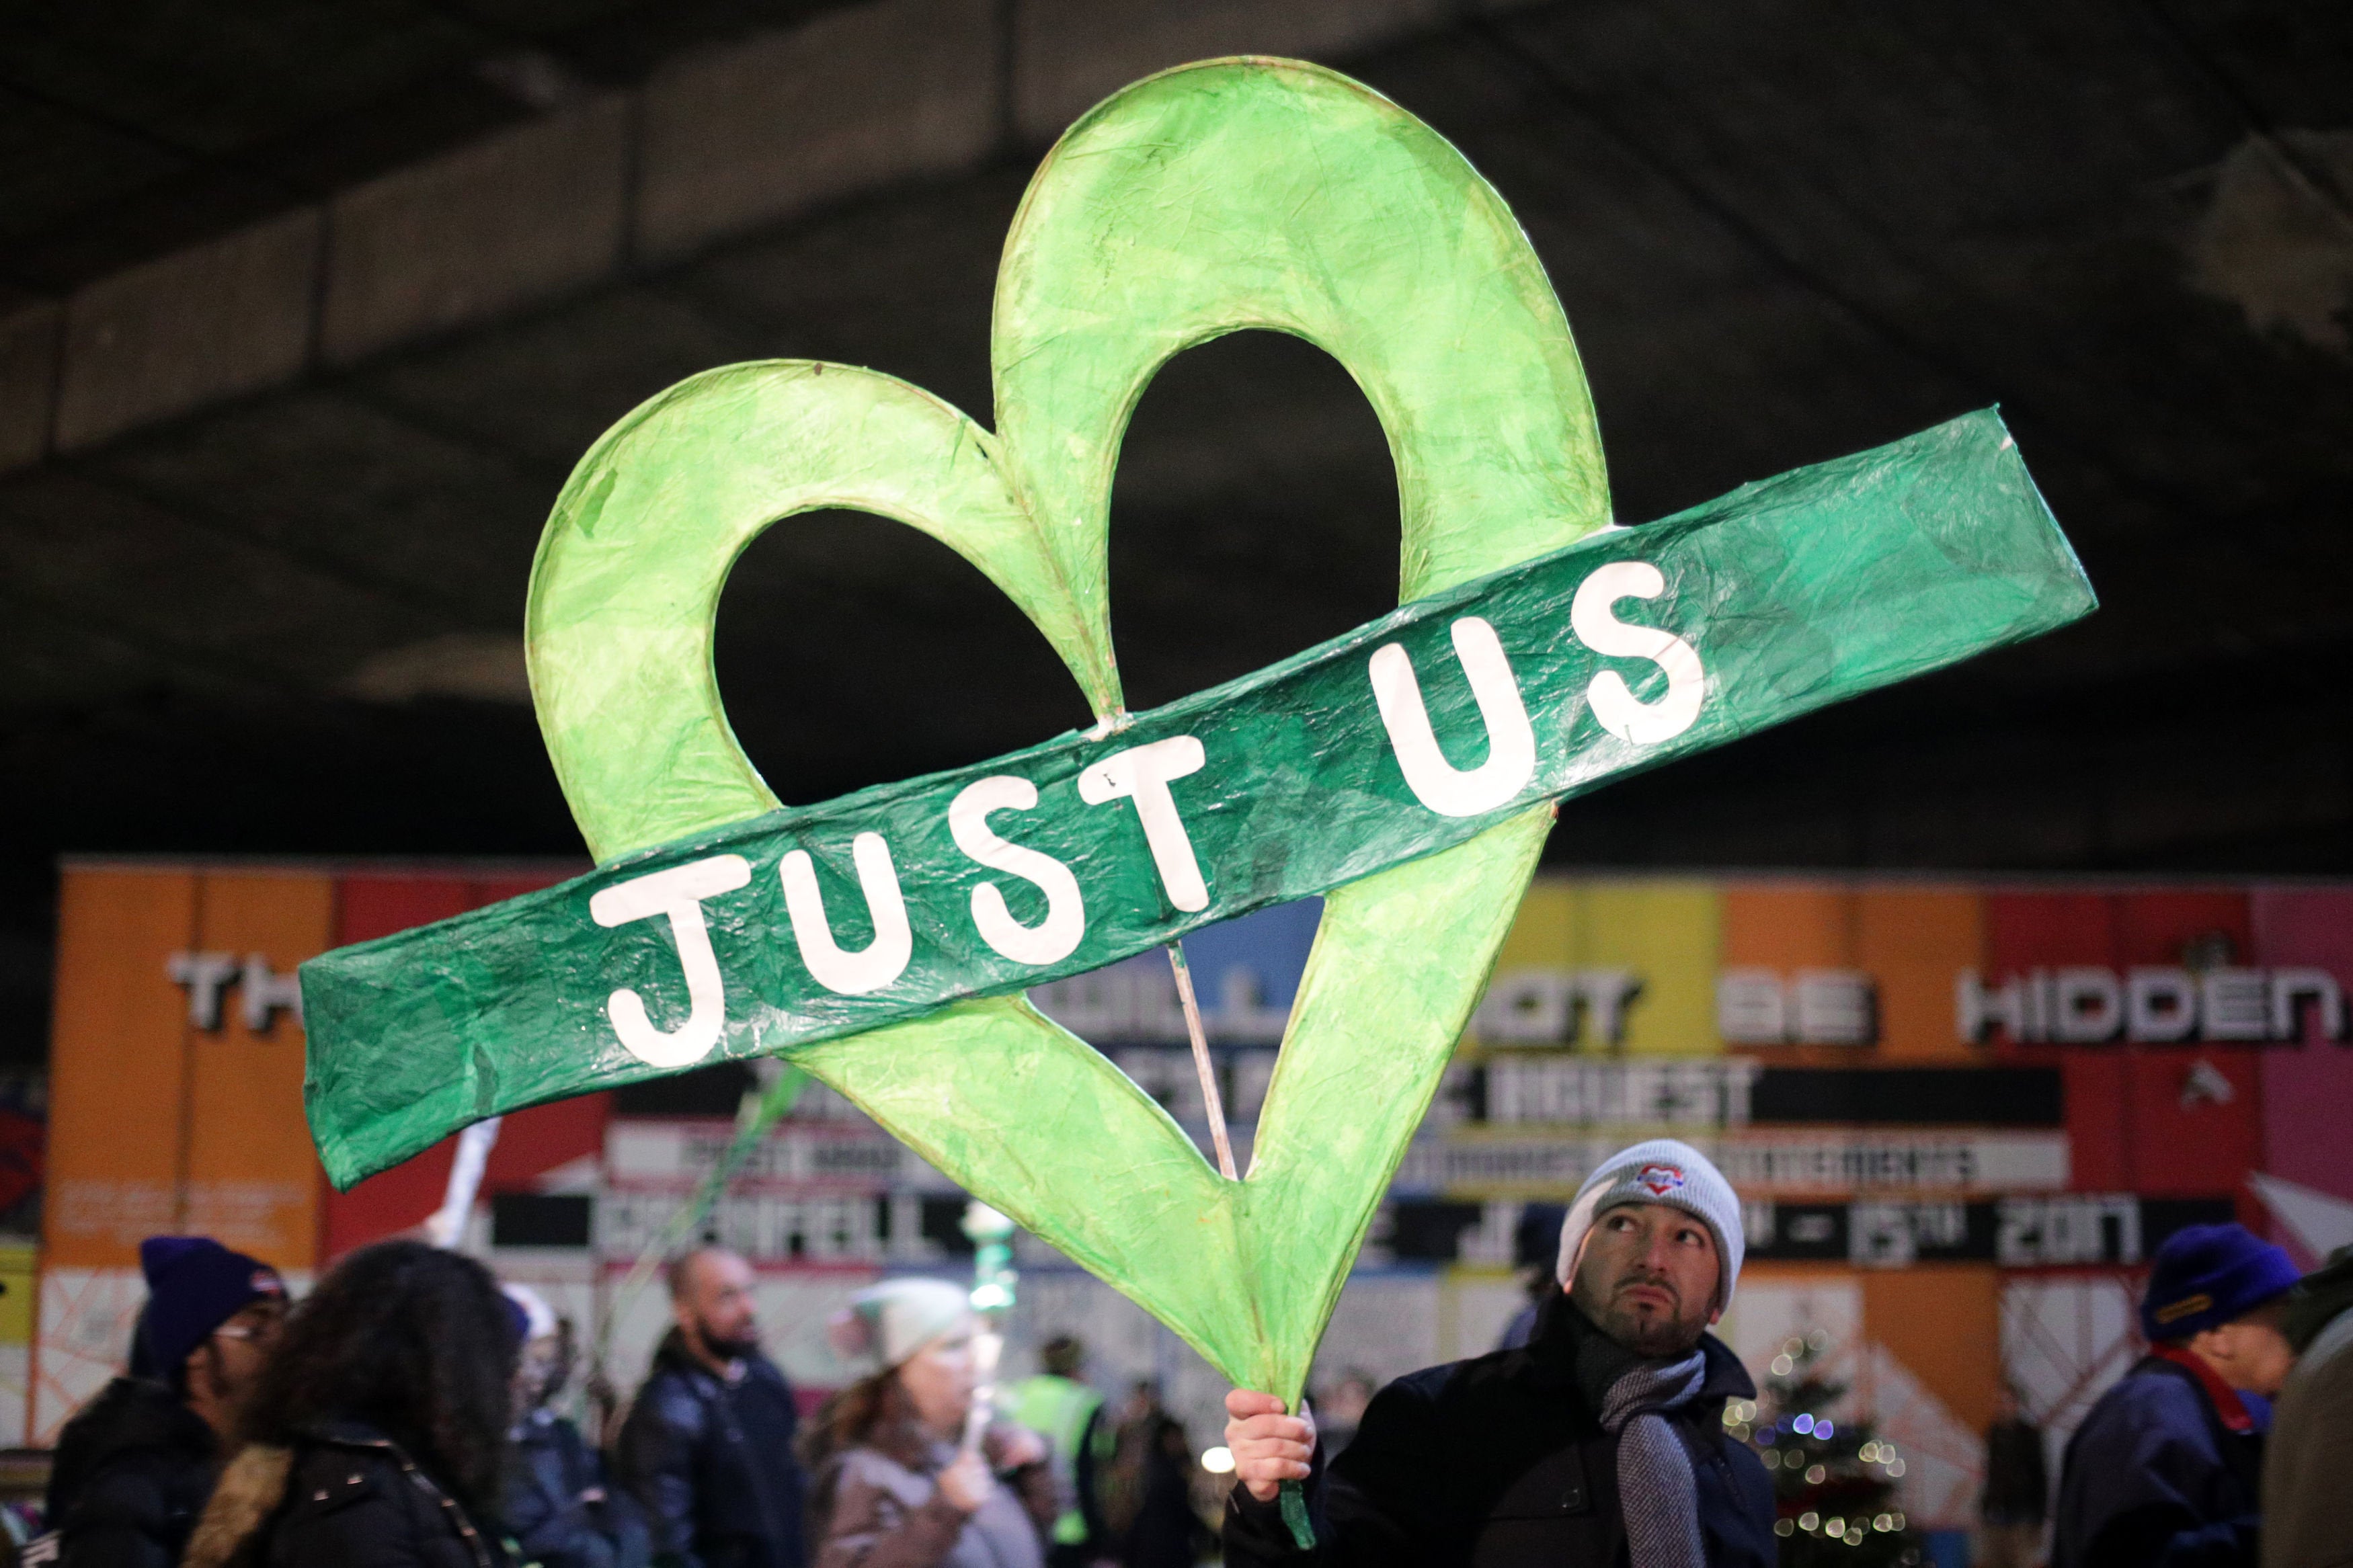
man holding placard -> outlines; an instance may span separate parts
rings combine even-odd
[[[1318,1458],[1312,1414],[1286,1415],[1272,1395],[1240,1389],[1229,1395],[1227,1437],[1238,1475],[1225,1520],[1226,1563],[1238,1567],[1300,1558],[1349,1566],[1543,1563],[1548,1568],[1692,1568],[1771,1564],[1777,1559],[1772,1487],[1757,1458],[1725,1434],[1720,1415],[1726,1400],[1754,1398],[1755,1386],[1731,1350],[1705,1332],[1728,1305],[1744,1252],[1738,1199],[1721,1173],[1695,1149],[1666,1139],[1636,1144],[1607,1161],[1580,1187],[1561,1231],[1555,1291],[1542,1303],[1529,1344],[1412,1374],[1387,1387],[1369,1406],[1353,1444],[1326,1468]],[[1317,1546],[1302,1553],[1279,1506],[1282,1483],[1305,1482]]]

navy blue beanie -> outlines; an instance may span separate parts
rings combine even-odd
[[[176,1386],[188,1356],[234,1314],[257,1301],[285,1299],[283,1283],[274,1268],[202,1237],[155,1237],[141,1242],[141,1266],[151,1294],[140,1318],[144,1363],[153,1374]]]
[[[2151,1342],[2185,1340],[2230,1321],[2284,1294],[2301,1278],[2298,1270],[2283,1248],[2262,1240],[2237,1223],[2188,1226],[2168,1237],[2158,1250],[2141,1308],[2142,1330]]]

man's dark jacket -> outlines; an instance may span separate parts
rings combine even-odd
[[[69,1568],[174,1568],[216,1482],[220,1455],[214,1430],[161,1383],[129,1377],[116,1379],[67,1424],[59,1436],[45,1514],[58,1538],[58,1561]]]
[[[2261,1432],[2232,1432],[2193,1373],[2172,1361],[2147,1356],[2096,1402],[2067,1446],[2063,1461],[2052,1562],[2054,1568],[2250,1568],[2257,1561],[2262,1442]],[[2262,1402],[2249,1395],[2245,1405],[2261,1414]]]
[[[1617,1439],[1606,1433],[1574,1373],[1577,1341],[1597,1331],[1560,1295],[1545,1303],[1531,1344],[1413,1373],[1388,1386],[1372,1401],[1351,1445],[1306,1484],[1318,1546],[1312,1554],[1297,1551],[1274,1503],[1260,1503],[1238,1484],[1229,1500],[1224,1535],[1228,1568],[1313,1563],[1345,1568],[1613,1568],[1627,1559],[1616,1480]],[[1724,1434],[1721,1413],[1726,1399],[1753,1397],[1756,1388],[1737,1359],[1714,1337],[1702,1338],[1706,1371],[1699,1397],[1672,1414],[1672,1425],[1693,1460],[1700,1529],[1709,1568],[1768,1568],[1778,1561],[1773,1489],[1757,1455]]]
[[[756,1354],[743,1360],[741,1374],[731,1384],[694,1359],[675,1328],[661,1342],[617,1445],[619,1475],[645,1510],[656,1561],[671,1568],[801,1568],[805,1552],[803,1531],[804,1476],[793,1454],[797,1418],[792,1389],[776,1365]]]
[[[512,1436],[502,1521],[525,1560],[546,1568],[646,1568],[650,1551],[645,1522],[631,1495],[610,1488],[602,1458],[586,1443],[575,1424],[540,1407],[524,1417]]]

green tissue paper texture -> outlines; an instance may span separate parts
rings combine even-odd
[[[1881,450],[1805,469],[1641,530],[1611,529],[1594,416],[1565,321],[1532,251],[1497,195],[1428,127],[1355,82],[1293,62],[1241,59],[1189,67],[1137,83],[1083,118],[1046,159],[1017,217],[999,277],[992,342],[997,432],[892,377],[808,361],[731,366],[688,380],[637,410],[591,449],[556,502],[533,573],[527,626],[533,689],[551,756],[599,869],[565,886],[316,960],[303,967],[311,1128],[332,1178],[343,1186],[485,1115],[678,1069],[628,1049],[616,1026],[623,990],[638,997],[645,1027],[684,1039],[696,1011],[678,927],[659,914],[596,918],[648,876],[733,865],[738,879],[693,904],[717,970],[707,1060],[776,1052],[840,1090],[939,1169],[1146,1307],[1235,1381],[1295,1401],[1341,1281],[1485,982],[1562,796],[2081,616],[2091,592],[1996,417],[1977,414]],[[1157,366],[1187,345],[1250,326],[1296,333],[1345,365],[1380,415],[1399,471],[1400,611],[1243,679],[1140,716],[1122,712],[1104,576],[1110,485],[1127,417]],[[733,739],[711,668],[713,613],[730,565],[765,527],[828,506],[873,510],[925,531],[967,557],[1039,627],[1104,723],[1006,758],[804,808],[780,807]],[[1267,904],[1321,892],[1328,900],[1260,1121],[1252,1171],[1230,1184],[1110,1061],[1029,1007],[1020,992]],[[1045,929],[1056,907],[1042,882],[972,859],[949,828],[949,804],[983,779],[1030,786],[1035,805],[994,810],[989,830],[1065,868],[1084,929],[1054,958],[1009,957],[980,930],[983,885],[1022,928]],[[879,835],[903,908],[904,959],[882,984],[843,992],[818,980],[785,888],[801,854],[835,945],[854,955],[881,932],[851,845]],[[1147,838],[1137,800],[1084,796],[1087,772],[1141,745],[1194,742],[1201,763],[1166,785],[1201,882],[1192,908]],[[1407,656],[1436,752],[1409,768],[1373,672]],[[1493,725],[1464,637],[1485,626],[1524,715],[1524,752]]]

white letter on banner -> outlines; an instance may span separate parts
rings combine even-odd
[[[1398,643],[1382,646],[1370,658],[1370,674],[1378,709],[1406,781],[1422,805],[1439,815],[1460,817],[1479,815],[1505,805],[1524,789],[1533,775],[1535,763],[1535,738],[1516,681],[1492,626],[1482,618],[1468,616],[1451,623],[1451,640],[1487,731],[1489,758],[1475,770],[1458,770],[1447,762],[1436,741],[1409,653]]]
[[[879,833],[866,832],[854,836],[851,852],[874,931],[869,945],[854,953],[843,952],[832,936],[809,853],[797,849],[786,854],[779,867],[788,913],[802,960],[813,976],[828,989],[841,994],[864,994],[888,986],[902,975],[912,955],[912,933],[893,862],[885,841]]]
[[[1065,865],[1040,852],[1007,842],[987,826],[987,816],[998,810],[1029,811],[1036,806],[1039,794],[1031,782],[1015,776],[995,776],[976,782],[959,793],[949,807],[948,819],[953,840],[966,856],[983,866],[1021,878],[1038,887],[1048,900],[1045,919],[1034,929],[1016,921],[995,882],[982,882],[971,893],[974,923],[985,942],[999,954],[1019,963],[1041,966],[1056,963],[1074,951],[1085,932],[1084,903],[1075,878]]]
[[[1682,733],[1696,721],[1704,695],[1706,676],[1692,645],[1664,630],[1621,622],[1612,614],[1615,602],[1623,597],[1655,598],[1664,592],[1665,580],[1656,566],[1644,562],[1620,562],[1597,568],[1579,586],[1571,604],[1571,624],[1577,637],[1595,652],[1609,657],[1646,658],[1659,665],[1667,677],[1668,689],[1658,701],[1648,705],[1635,699],[1623,679],[1615,671],[1603,671],[1586,689],[1594,714],[1606,731],[1637,745],[1657,744]]]
[[[723,984],[700,901],[748,885],[750,865],[742,856],[720,855],[644,876],[598,890],[589,900],[591,917],[607,929],[660,914],[668,918],[687,983],[690,1005],[688,1019],[678,1029],[666,1033],[653,1027],[640,995],[629,988],[616,989],[608,997],[608,1016],[624,1047],[639,1059],[656,1068],[681,1068],[701,1059],[721,1037],[725,1016]]]
[[[1195,911],[1207,908],[1210,900],[1192,847],[1167,783],[1199,770],[1205,764],[1205,750],[1197,737],[1178,736],[1118,752],[1086,767],[1078,776],[1078,791],[1085,804],[1101,805],[1120,798],[1133,799],[1163,885],[1171,902],[1179,910]]]

